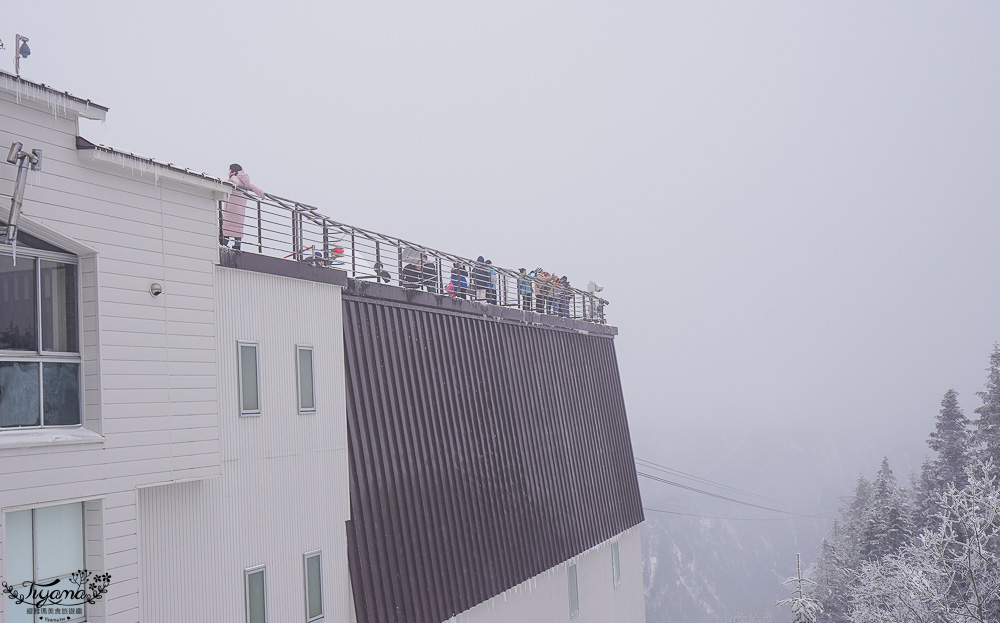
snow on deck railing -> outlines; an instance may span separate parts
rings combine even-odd
[[[248,198],[244,216],[240,215],[241,208],[224,200],[219,202],[219,231],[221,244],[233,244],[234,234],[243,231],[239,250],[292,260],[320,267],[330,267],[345,271],[351,278],[395,285],[408,289],[540,313],[604,324],[607,301],[594,293],[574,288],[551,273],[527,273],[479,262],[402,239],[334,221],[322,214],[314,207],[267,193],[260,197],[248,189],[240,190]]]

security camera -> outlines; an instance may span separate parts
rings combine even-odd
[[[154,282],[150,285],[149,292],[153,297],[157,297],[161,295],[163,291],[162,285]]]
[[[587,286],[587,290],[592,293],[599,292],[603,291],[604,287],[600,285],[594,281],[590,281]]]

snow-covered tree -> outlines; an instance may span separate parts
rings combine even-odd
[[[853,595],[852,623],[995,623],[1000,620],[1000,492],[992,463],[977,462],[966,471],[968,482],[961,490],[952,484],[938,500],[940,526],[934,530],[927,530],[897,553],[863,564]]]
[[[850,623],[849,615],[850,607],[850,588],[853,575],[851,560],[851,553],[844,537],[845,533],[836,525],[827,537],[823,539],[819,553],[809,571],[809,576],[815,578],[815,586],[811,593],[823,606],[823,611],[816,619],[817,623]]]
[[[912,527],[909,510],[903,491],[897,486],[896,479],[889,465],[887,457],[884,457],[878,474],[873,484],[869,503],[863,517],[860,538],[860,555],[863,560],[873,561],[895,551],[909,540],[912,534]]]
[[[817,618],[823,611],[823,606],[819,601],[806,593],[806,586],[816,583],[802,577],[800,556],[797,554],[797,575],[786,580],[782,585],[793,585],[790,597],[777,602],[776,606],[789,606],[793,614],[792,623],[817,623]]]
[[[979,417],[975,422],[975,442],[980,445],[979,456],[982,460],[992,462],[994,469],[1000,470],[1000,344],[994,343],[994,348],[991,354],[986,387],[983,391],[976,392],[984,404],[974,410]]]
[[[964,485],[965,472],[970,460],[971,442],[970,423],[958,403],[958,393],[953,389],[948,389],[941,401],[941,409],[937,417],[935,429],[930,435],[927,442],[931,449],[938,453],[937,459],[933,462],[936,478],[942,492],[948,484],[955,484],[960,488]]]

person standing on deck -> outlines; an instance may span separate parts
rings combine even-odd
[[[233,184],[236,188],[223,203],[222,214],[222,230],[220,236],[220,246],[227,246],[230,236],[234,239],[233,249],[240,250],[244,230],[244,220],[248,196],[238,191],[242,187],[250,190],[263,197],[264,191],[251,183],[249,176],[238,163],[230,164],[228,181]]]

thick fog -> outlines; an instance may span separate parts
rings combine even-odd
[[[14,32],[30,37],[31,56],[21,62],[22,75],[110,107],[107,124],[85,123],[81,133],[95,142],[220,176],[236,161],[265,190],[318,206],[333,218],[512,268],[541,266],[583,287],[591,278],[606,286],[635,451],[643,459],[775,498],[770,504],[809,512],[835,510],[861,471],[871,475],[886,454],[902,483],[928,452],[925,441],[945,390],[954,387],[971,418],[993,341],[1000,340],[997,234],[1000,229],[1000,73],[1000,5],[992,2],[503,2],[363,2],[134,3],[99,1],[50,5],[16,3],[4,9],[2,62],[12,71]],[[643,482],[647,506],[696,514],[765,518],[766,512]]]

